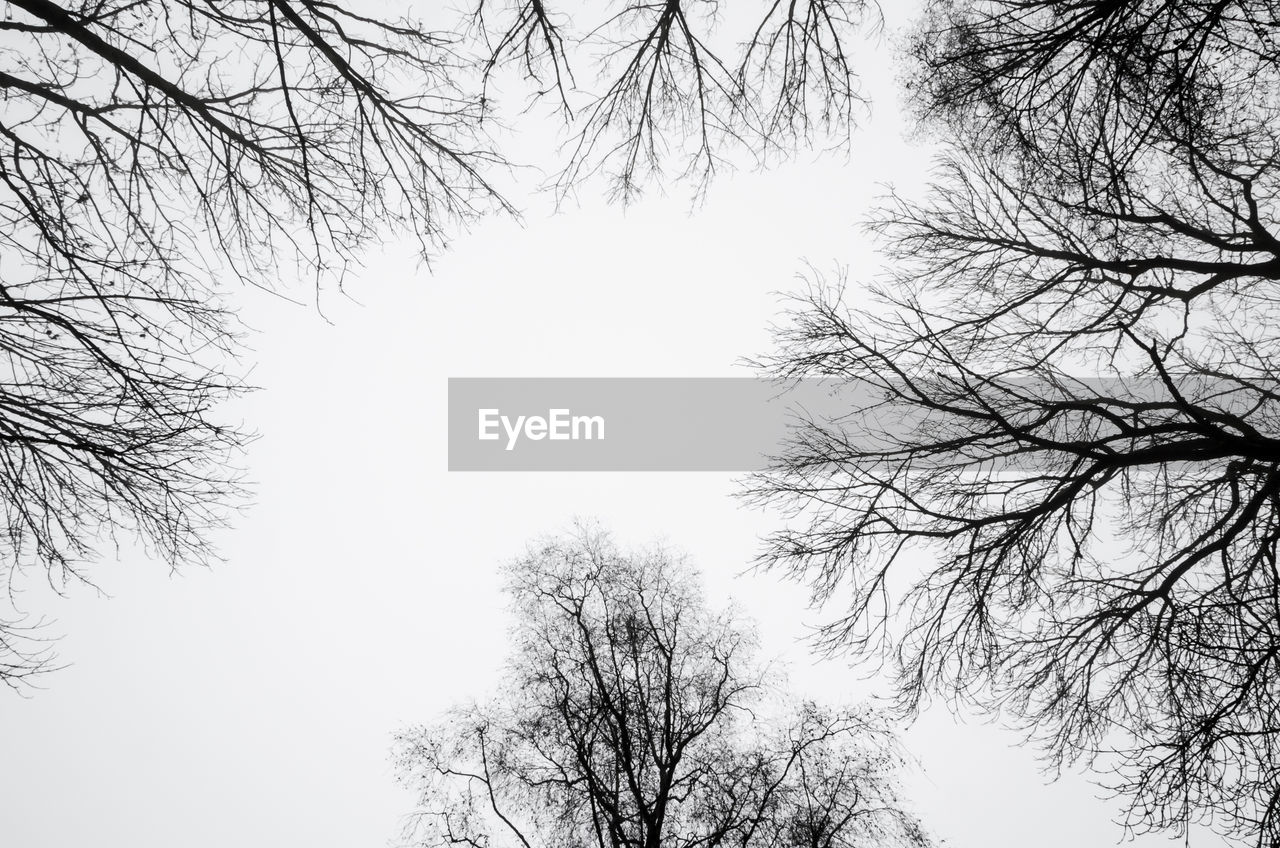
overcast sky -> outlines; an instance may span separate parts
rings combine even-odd
[[[368,848],[392,844],[414,799],[394,782],[387,751],[393,731],[431,718],[455,701],[485,694],[503,661],[505,619],[496,571],[536,536],[565,529],[574,516],[595,517],[625,545],[663,539],[693,556],[716,603],[732,596],[760,622],[766,655],[789,658],[796,692],[835,700],[887,692],[838,661],[817,664],[799,639],[823,614],[807,611],[803,592],[770,576],[742,576],[771,520],[734,500],[735,480],[724,474],[467,474],[446,472],[446,379],[467,376],[723,376],[746,373],[736,361],[769,350],[769,328],[805,259],[819,267],[849,266],[852,298],[877,261],[856,224],[886,182],[909,194],[924,182],[929,152],[904,140],[882,53],[860,58],[877,102],[848,159],[808,157],[766,173],[724,175],[694,213],[680,190],[648,198],[625,212],[584,196],[582,207],[547,216],[536,199],[524,224],[494,218],[459,238],[430,268],[420,267],[407,245],[391,244],[347,283],[352,300],[325,296],[323,313],[253,294],[244,296],[258,392],[237,409],[261,436],[247,458],[256,502],[221,538],[224,565],[174,574],[134,552],[101,564],[94,576],[105,594],[74,586],[65,600],[36,585],[18,602],[55,618],[63,668],[23,698],[0,693],[0,844],[29,848],[276,848]],[[1116,805],[1077,773],[1049,785],[1018,734],[932,708],[905,737],[923,767],[913,795],[931,830],[957,848],[1076,848],[1117,843]],[[1164,838],[1145,838],[1139,847],[1169,845]]]

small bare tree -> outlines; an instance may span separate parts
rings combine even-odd
[[[540,544],[507,571],[515,616],[515,648],[500,695],[486,704],[455,710],[443,723],[401,734],[397,755],[404,779],[422,794],[408,832],[414,845],[595,846],[613,848],[797,846],[827,848],[929,844],[918,822],[903,809],[894,777],[903,762],[886,727],[871,712],[801,705],[782,724],[767,724],[762,713],[771,680],[752,664],[753,639],[733,618],[706,610],[691,570],[664,550],[625,556],[598,532]]]
[[[692,178],[701,190],[734,151],[763,158],[819,141],[845,145],[863,101],[850,54],[859,29],[873,24],[879,9],[864,0],[812,0],[760,3],[763,14],[752,18],[738,41],[719,37],[722,6],[711,0],[670,0],[620,3],[607,14],[571,29],[571,16],[559,14],[546,2],[516,0],[495,11],[481,0],[472,19],[488,45],[485,82],[497,67],[513,66],[536,83],[536,96],[552,95],[573,130],[566,161],[556,177],[555,188],[562,196],[590,177],[603,175],[613,196],[627,202],[674,160],[679,178]],[[601,86],[579,85],[572,68],[574,48],[593,51],[592,65]]]

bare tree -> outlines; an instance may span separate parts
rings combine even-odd
[[[563,190],[603,168],[620,196],[630,197],[664,159],[688,156],[681,168],[702,181],[735,141],[749,137],[748,148],[781,150],[807,139],[814,126],[847,133],[858,98],[846,43],[864,15],[863,0],[770,4],[736,65],[721,60],[709,42],[717,4],[705,1],[622,4],[609,18],[569,32],[567,19],[543,2],[477,3],[469,25],[443,32],[349,4],[310,0],[79,0],[9,0],[0,27],[0,255],[5,277],[0,289],[0,486],[3,490],[0,580],[13,592],[22,569],[45,570],[56,587],[88,576],[83,566],[118,534],[139,539],[172,565],[209,557],[208,530],[224,521],[240,492],[234,462],[246,435],[216,414],[222,404],[242,390],[235,363],[238,335],[229,298],[235,281],[270,288],[299,271],[319,286],[341,282],[364,246],[390,232],[409,233],[425,254],[444,245],[452,225],[492,210],[514,211],[490,180],[506,163],[487,141],[487,125],[504,117],[491,96],[493,75],[511,66],[536,83],[533,96],[555,95],[576,139],[559,185]],[[0,680],[12,681],[41,666],[36,642],[23,649],[23,620],[0,617]],[[602,93],[577,88],[568,51],[584,47],[606,53],[589,60],[605,84]],[[767,96],[771,105],[757,116],[755,98]]]
[[[842,420],[812,420],[753,491],[790,511],[790,527],[773,537],[763,561],[808,581],[818,602],[840,598],[846,609],[827,631],[829,647],[888,652],[895,658],[905,707],[939,691],[1020,719],[1056,763],[1091,763],[1128,803],[1127,826],[1139,830],[1209,823],[1234,838],[1271,846],[1280,838],[1280,629],[1280,427],[1276,363],[1280,267],[1275,87],[1280,57],[1270,35],[1280,23],[1271,4],[1065,3],[936,3],[926,21],[921,112],[958,135],[923,201],[892,199],[871,225],[886,246],[887,270],[870,304],[846,309],[839,287],[816,287],[780,332],[780,351],[764,363],[780,378],[838,377],[876,398]]]
[[[1146,148],[1163,136],[1207,142],[1230,134],[1232,123],[1266,124],[1269,114],[1258,93],[1274,84],[1275,16],[1272,4],[1258,0],[1167,2],[1061,2],[1057,0],[931,0],[909,41],[906,81],[915,109],[925,120],[981,137],[985,146],[1016,147],[1051,166],[1058,139],[1106,145],[1117,159]]]
[[[378,21],[352,7],[308,0],[257,2],[83,2],[61,5],[43,0],[5,2],[0,49],[0,257],[5,269],[0,291],[0,487],[3,491],[0,578],[11,589],[16,571],[38,567],[60,586],[117,531],[136,536],[172,565],[207,556],[206,531],[221,521],[238,494],[233,461],[244,434],[217,419],[217,407],[242,387],[226,369],[237,338],[225,301],[229,279],[270,287],[275,276],[299,267],[320,281],[338,279],[363,245],[389,225],[415,233],[425,248],[440,241],[447,221],[503,204],[481,173],[498,158],[478,143],[479,107],[459,86],[462,63],[449,38],[413,23]],[[0,625],[0,679],[11,681],[40,666],[39,653],[24,656],[17,625]]]
[[[693,574],[682,561],[661,550],[626,556],[596,531],[582,531],[578,536],[540,544],[508,570],[515,622],[514,650],[500,695],[484,705],[457,709],[441,724],[403,733],[397,744],[403,778],[422,794],[408,832],[415,845],[600,846],[604,848],[799,846],[814,848],[929,844],[918,822],[902,808],[894,776],[903,762],[885,725],[865,710],[827,710],[806,702],[776,726],[763,720],[771,678],[752,663],[753,639],[730,615],[715,615],[704,606]]]
[[[692,178],[701,189],[736,151],[760,159],[825,139],[837,146],[846,143],[863,101],[852,64],[850,46],[861,28],[875,22],[878,9],[866,0],[813,0],[761,3],[763,15],[751,21],[738,42],[717,32],[722,5],[710,0],[669,0],[621,3],[606,16],[570,31],[571,21],[543,2],[512,1],[496,13],[482,0],[473,17],[489,48],[485,74],[509,64],[537,83],[536,95],[554,95],[559,109],[569,118],[572,135],[567,157],[554,182],[562,196],[592,176],[605,176],[613,196],[627,202],[674,161],[680,178]],[[571,62],[575,49],[591,51],[600,86],[579,86]]]

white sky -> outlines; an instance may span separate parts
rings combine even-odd
[[[876,257],[855,225],[883,181],[909,193],[920,186],[929,156],[903,139],[882,53],[860,59],[878,101],[848,161],[808,158],[765,174],[739,174],[716,182],[705,205],[692,214],[678,189],[623,211],[586,198],[583,208],[551,216],[531,212],[524,226],[495,218],[460,237],[429,271],[416,265],[407,247],[393,244],[347,286],[360,305],[329,296],[325,314],[260,297],[246,298],[259,393],[242,405],[245,418],[261,435],[248,460],[257,502],[222,539],[225,565],[173,575],[138,556],[101,564],[94,575],[109,598],[75,587],[64,600],[34,586],[22,605],[55,616],[63,668],[25,699],[0,694],[0,845],[18,848],[277,848],[362,848],[392,844],[413,799],[393,781],[387,748],[395,729],[430,719],[456,700],[483,695],[502,661],[505,625],[495,569],[537,535],[564,529],[574,516],[595,516],[626,545],[662,538],[688,551],[705,572],[715,600],[732,595],[760,622],[766,654],[791,657],[797,692],[834,699],[877,691],[840,663],[815,664],[797,640],[813,621],[800,590],[767,577],[738,577],[770,523],[733,500],[734,481],[719,474],[448,474],[444,425],[447,378],[462,376],[722,376],[742,373],[735,361],[767,350],[779,300],[806,259],[823,268],[846,263],[853,281],[873,268]],[[961,724],[934,708],[906,736],[924,769],[914,798],[929,826],[955,848],[1070,848],[1116,844],[1122,833],[1109,821],[1118,809],[1077,774],[1048,786],[1018,735],[979,723]],[[1170,843],[1149,837],[1140,848]]]

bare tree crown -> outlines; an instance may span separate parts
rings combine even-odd
[[[778,724],[768,721],[772,682],[753,661],[754,641],[737,619],[707,610],[692,570],[666,550],[623,554],[599,531],[591,530],[536,546],[507,572],[515,619],[513,653],[501,691],[486,704],[456,709],[444,722],[402,734],[397,747],[403,776],[421,795],[409,834],[418,845],[597,846],[611,848],[798,846],[821,848],[929,844],[920,824],[903,808],[896,780],[903,761],[884,722],[866,710],[832,710],[805,703],[791,709]]]
[[[932,2],[910,49],[917,64],[909,76],[925,128],[954,135],[926,198],[891,198],[870,225],[885,246],[888,267],[874,307],[846,309],[839,286],[816,285],[782,331],[769,367],[778,377],[837,376],[874,387],[883,402],[844,421],[813,421],[754,491],[796,518],[770,545],[764,561],[808,581],[818,599],[848,604],[828,632],[829,646],[891,652],[906,707],[941,692],[1021,719],[1056,763],[1089,762],[1128,803],[1127,825],[1137,830],[1211,823],[1233,838],[1270,846],[1280,836],[1280,639],[1276,627],[1280,589],[1280,413],[1276,363],[1280,267],[1275,89],[1280,80],[1276,8],[1266,3]]]

